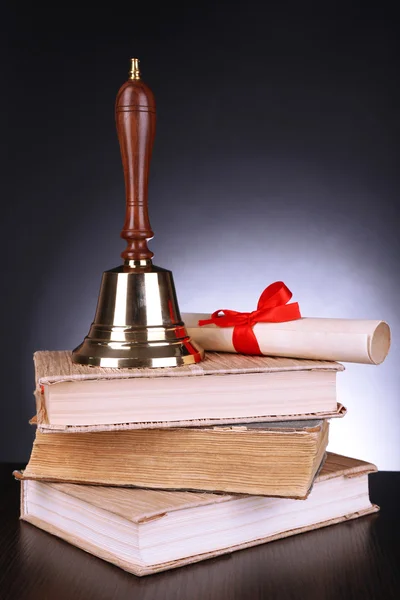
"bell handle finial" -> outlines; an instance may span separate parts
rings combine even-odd
[[[127,242],[127,246],[121,255],[126,262],[150,260],[154,253],[148,248],[147,243],[154,235],[150,225],[148,213],[148,182],[151,157],[155,134],[155,126],[156,118],[154,97],[152,92],[140,78],[139,65],[138,59],[131,59],[131,65],[130,78],[120,89],[117,96],[115,111],[117,132],[119,141],[125,181],[126,201],[126,214],[121,236]]]

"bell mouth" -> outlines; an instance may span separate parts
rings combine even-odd
[[[143,367],[173,367],[193,364],[201,361],[205,355],[203,349],[189,337],[179,311],[173,279],[171,272],[151,264],[147,265],[142,264],[135,267],[124,265],[103,273],[95,317],[88,334],[80,345],[72,351],[72,359],[73,363],[112,368]]]
[[[163,367],[161,368],[189,365],[200,362],[204,357],[204,351],[188,337],[184,340],[173,342],[126,343],[110,342],[101,342],[86,338],[82,344],[72,352],[72,361],[75,363],[108,368],[139,368],[148,367],[152,368]]]

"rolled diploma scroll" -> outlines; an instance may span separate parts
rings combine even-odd
[[[370,364],[379,364],[384,360],[388,353],[390,345],[390,328],[386,322],[378,320],[364,320],[324,318],[302,318],[298,320],[279,323],[258,323],[253,327],[262,355],[311,359]],[[199,327],[198,323],[199,319],[208,319],[210,314],[186,313],[182,317],[189,335],[207,351],[228,352],[236,352],[232,342],[233,327],[223,328],[212,324]]]

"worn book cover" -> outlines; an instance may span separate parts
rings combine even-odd
[[[30,459],[25,472],[26,478],[80,483],[167,489],[183,489],[242,493],[301,498],[306,497],[323,459],[328,442],[329,423],[325,420],[263,423],[184,428],[142,429],[119,431],[79,433],[45,433],[37,432]]]
[[[347,410],[336,400],[336,373],[344,369],[342,365],[333,362],[209,353],[202,363],[169,369],[114,369],[72,364],[70,351],[35,352],[37,420],[38,430],[78,432],[171,427],[186,427],[217,424],[295,420],[317,418],[342,417]]]
[[[376,466],[366,462],[329,453],[307,500],[301,501],[266,497],[186,492],[172,492],[126,488],[79,485],[28,480],[20,473],[14,474],[22,480],[21,499],[21,518],[46,531],[61,538],[82,549],[137,575],[144,575],[181,566],[277,539],[357,518],[377,511],[378,507],[371,504],[368,491],[368,474],[376,471]]]

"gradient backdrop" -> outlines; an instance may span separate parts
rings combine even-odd
[[[109,12],[40,14],[40,8],[13,8],[3,21],[3,81],[1,121],[9,162],[2,178],[2,283],[1,306],[2,358],[2,418],[0,424],[0,461],[27,461],[34,432],[27,422],[34,412],[32,353],[38,349],[71,349],[81,342],[93,319],[102,271],[118,265],[123,244],[119,237],[124,215],[123,179],[113,111],[116,92],[127,78],[130,56],[140,57],[143,77],[154,91],[158,105],[157,131],[151,171],[150,213],[155,239],[151,242],[156,264],[173,270],[181,311],[209,311],[222,307],[252,311],[263,288],[277,279],[285,280],[306,316],[384,319],[392,326],[392,350],[382,366],[348,365],[338,378],[339,398],[348,408],[348,416],[332,423],[330,449],[376,462],[380,469],[400,469],[399,268],[398,144],[399,122],[396,65],[394,56],[396,23],[385,2],[371,8],[329,3],[319,13],[283,3],[274,8],[258,3],[216,5],[205,2],[190,7],[168,5],[159,12],[155,6],[130,5],[130,13],[113,20]]]

